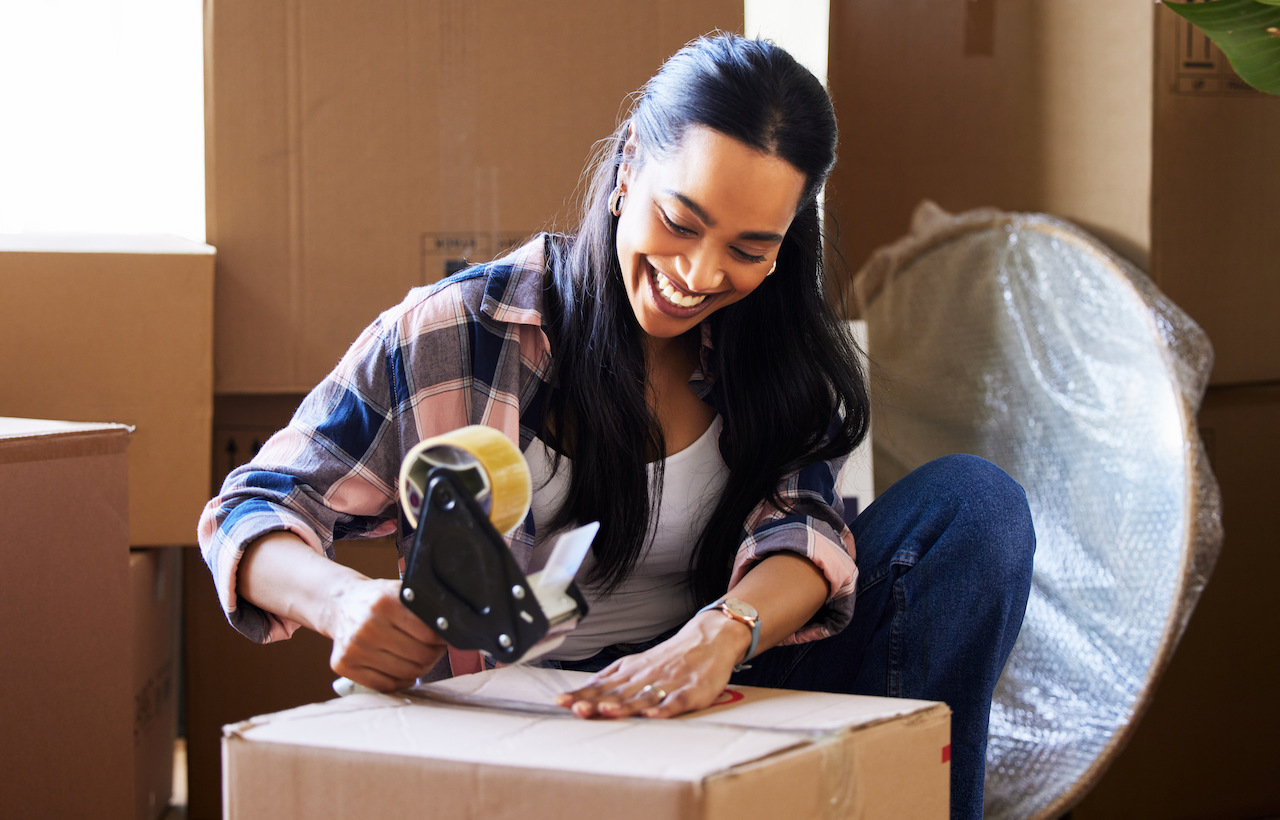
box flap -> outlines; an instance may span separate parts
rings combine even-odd
[[[361,694],[265,716],[224,729],[227,738],[436,759],[668,780],[701,781],[710,776],[791,749],[916,713],[948,713],[944,703],[732,686],[711,708],[670,720],[581,720],[553,703],[557,694],[583,684],[589,674],[516,665],[427,684],[393,695]],[[679,743],[672,743],[672,730],[679,731]]]
[[[133,431],[130,426],[113,423],[94,423],[6,417],[0,417],[0,440],[86,433],[107,430],[118,430]]]
[[[124,452],[133,428],[127,425],[108,423],[91,423],[0,417],[0,464],[5,464],[112,454]]]

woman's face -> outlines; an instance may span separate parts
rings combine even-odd
[[[617,228],[617,251],[630,303],[643,332],[656,339],[671,339],[691,329],[713,312],[744,298],[760,285],[774,263],[783,238],[797,210],[805,182],[803,174],[781,158],[762,153],[733,138],[701,125],[688,129],[679,147],[669,156],[624,162],[618,175],[625,196]],[[627,147],[634,150],[634,136]]]

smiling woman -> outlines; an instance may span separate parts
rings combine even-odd
[[[581,717],[670,717],[711,705],[729,683],[943,700],[953,708],[952,791],[955,817],[980,817],[986,731],[992,691],[1021,623],[1029,586],[1033,535],[1022,489],[994,465],[976,458],[939,459],[906,477],[847,524],[835,477],[868,428],[868,398],[857,351],[828,300],[817,196],[835,161],[836,119],[822,82],[784,50],[767,42],[720,33],[688,44],[650,80],[593,162],[577,231],[539,235],[510,255],[410,293],[401,305],[382,314],[251,463],[231,473],[200,521],[201,544],[232,623],[257,641],[284,638],[302,624],[333,638],[332,668],[355,682],[386,691],[410,685],[446,655],[453,675],[477,670],[481,659],[455,651],[400,603],[397,583],[360,577],[325,558],[335,538],[384,535],[398,528],[393,489],[401,460],[420,440],[468,424],[487,424],[519,443],[537,477],[530,516],[506,538],[525,573],[544,564],[557,533],[595,520],[601,526],[577,580],[592,607],[577,629],[538,662],[597,673],[558,702]],[[412,532],[399,532],[401,555],[410,549]]]

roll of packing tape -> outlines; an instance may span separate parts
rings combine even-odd
[[[437,467],[447,468],[486,512],[495,529],[504,534],[518,526],[528,514],[531,498],[531,478],[527,464],[518,448],[498,430],[480,425],[472,425],[424,440],[410,450],[403,461],[399,481],[401,505],[411,526],[418,527],[417,514],[425,494],[428,472]]]

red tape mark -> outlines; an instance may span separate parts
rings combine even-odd
[[[942,748],[941,755],[941,763],[948,763],[951,759],[951,745],[949,744]]]
[[[716,706],[730,704],[744,699],[744,694],[738,691],[726,688],[711,705]]]

